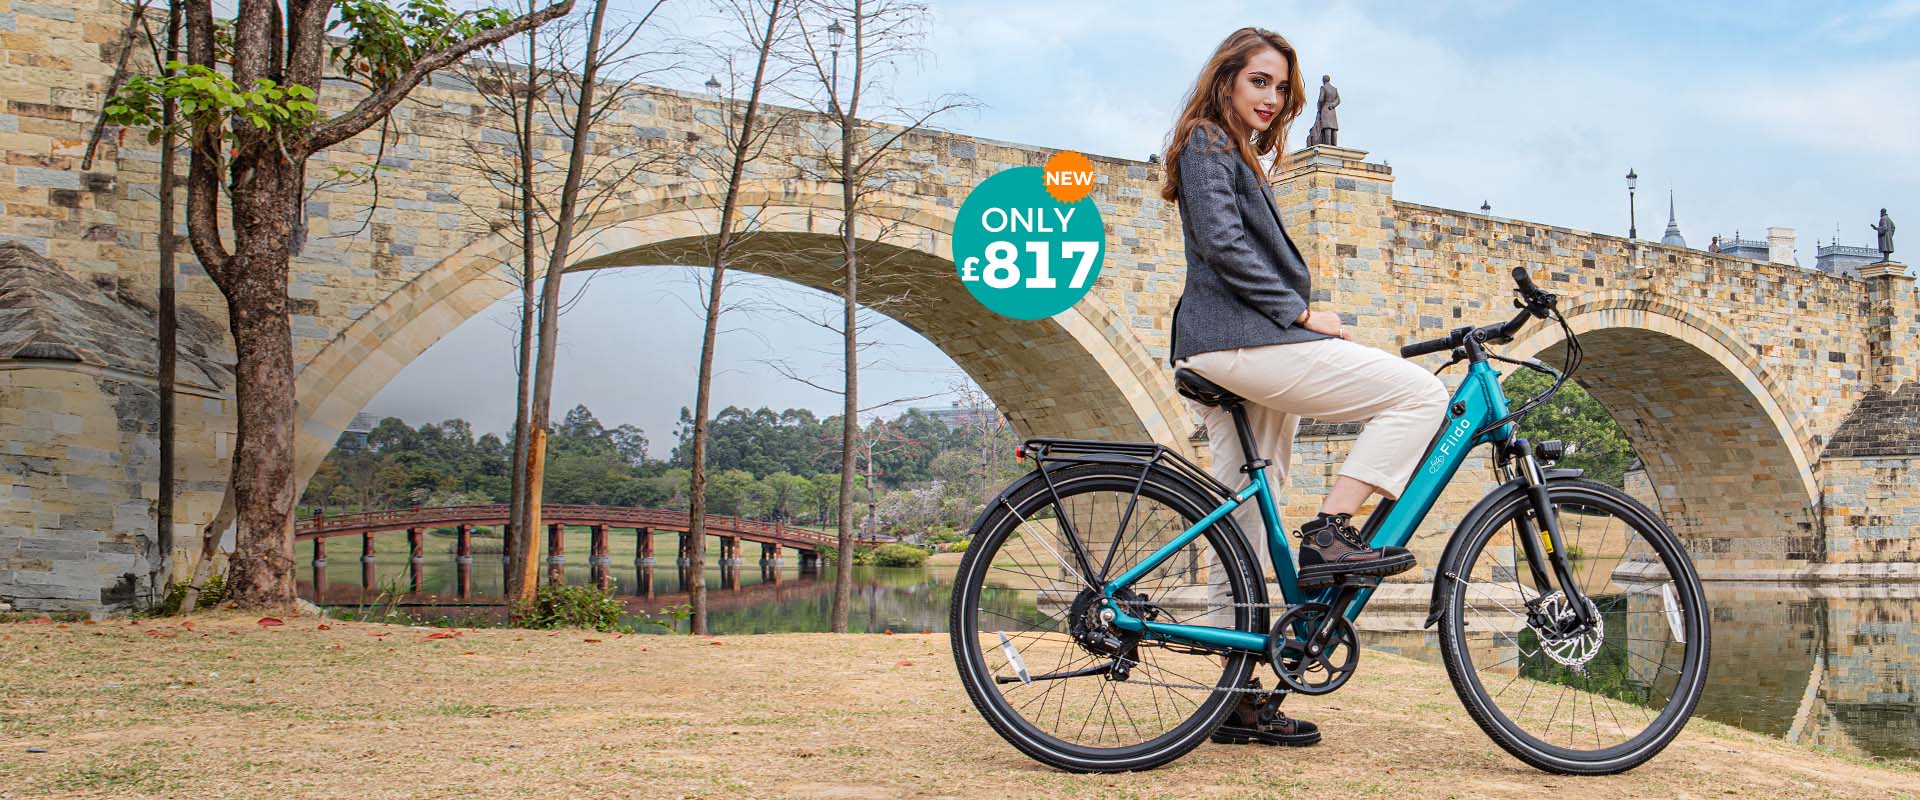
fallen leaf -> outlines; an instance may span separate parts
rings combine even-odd
[[[384,637],[390,634],[389,632],[383,631],[376,631],[372,632],[369,632],[368,636],[379,637]]]
[[[326,631],[331,630],[331,626],[322,622],[321,624],[317,625],[317,630]]]
[[[923,635],[926,635],[931,633],[930,629],[923,629],[919,632]]]
[[[582,641],[589,643],[602,643],[603,640],[594,638],[587,638]]]
[[[42,617],[36,618],[29,620],[29,624],[50,624],[54,621],[49,617],[44,616]]]
[[[710,642],[710,644],[716,646],[720,646],[724,644],[723,642],[716,640]]]
[[[894,632],[890,629],[892,628],[888,628],[884,630],[884,634],[891,636]]]
[[[438,631],[423,637],[422,641],[454,638],[457,634],[448,633],[444,631]]]
[[[180,626],[181,627],[189,631],[194,630],[194,622],[190,621],[183,621]]]
[[[257,624],[263,628],[285,625],[283,621],[277,618],[269,617],[262,617]]]
[[[912,666],[912,661],[903,660],[896,663],[896,667],[908,667]]]

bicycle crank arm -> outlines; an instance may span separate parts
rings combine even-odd
[[[1043,674],[1039,675],[1032,675],[1024,679],[1018,676],[996,676],[995,680],[997,684],[1018,683],[1027,683],[1040,681],[1090,676],[1106,674],[1112,671],[1114,665],[1112,661],[1076,670]]]

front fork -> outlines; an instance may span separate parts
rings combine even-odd
[[[1556,513],[1548,494],[1548,489],[1531,441],[1517,437],[1506,447],[1517,463],[1530,500],[1531,514],[1522,514],[1516,519],[1532,578],[1539,595],[1528,602],[1529,610],[1538,614],[1541,600],[1552,593],[1547,569],[1550,568],[1581,630],[1591,630],[1597,621],[1587,598],[1574,578],[1560,531]],[[1560,630],[1559,620],[1549,620],[1553,630]]]

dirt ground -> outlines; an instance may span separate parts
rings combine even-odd
[[[717,639],[501,630],[436,630],[290,617],[276,627],[228,612],[192,620],[0,624],[0,798],[50,797],[599,797],[1473,797],[1912,797],[1920,772],[1831,756],[1698,720],[1658,759],[1622,777],[1573,779],[1534,772],[1495,747],[1460,709],[1440,668],[1369,651],[1358,676],[1335,696],[1289,700],[1289,711],[1321,723],[1327,741],[1310,750],[1206,744],[1170,766],[1148,773],[1085,776],[1054,771],[1025,758],[997,737],[973,710],[955,676],[945,634],[738,636]]]

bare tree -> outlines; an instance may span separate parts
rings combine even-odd
[[[156,77],[127,80],[108,110],[118,124],[156,125],[160,100],[170,94],[192,96],[194,112],[188,118],[190,153],[187,186],[189,241],[201,265],[225,297],[236,350],[237,443],[233,470],[239,531],[229,593],[244,606],[290,607],[294,594],[292,519],[296,490],[294,472],[294,369],[288,289],[290,261],[309,157],[358,134],[382,120],[428,75],[473,51],[566,15],[574,0],[563,0],[519,18],[498,10],[457,12],[435,3],[414,3],[404,15],[376,0],[288,0],[284,4],[241,0],[229,34],[215,22],[212,0],[183,0],[187,62]],[[348,110],[328,118],[318,104],[330,65],[337,75],[367,90]],[[232,248],[222,236],[222,197],[227,198]]]
[[[858,445],[858,313],[862,254],[858,224],[861,210],[874,193],[891,188],[893,179],[883,168],[891,157],[897,158],[904,137],[928,125],[937,115],[974,104],[969,98],[953,94],[911,109],[890,100],[884,93],[901,64],[921,56],[927,6],[911,0],[806,0],[796,20],[800,28],[801,66],[816,82],[816,90],[799,98],[837,123],[838,135],[829,157],[797,165],[841,186],[840,260],[843,266],[843,408],[841,482],[838,523],[840,560],[836,572],[831,631],[846,632],[851,599],[852,489],[855,451]],[[851,44],[848,82],[841,82],[839,65],[842,43]],[[875,136],[861,136],[861,129],[870,122],[875,122]]]
[[[576,218],[591,218],[609,203],[630,195],[637,176],[668,158],[665,148],[621,143],[596,154],[591,133],[643,92],[637,80],[670,68],[673,54],[641,48],[639,37],[663,2],[656,2],[638,19],[620,20],[610,16],[597,59],[598,75],[613,75],[594,88],[594,98],[584,103],[584,57],[580,45],[593,21],[577,19],[522,36],[519,42],[497,46],[489,58],[465,61],[460,69],[492,110],[510,125],[511,144],[495,144],[480,136],[467,139],[468,166],[506,197],[506,203],[463,197],[469,211],[498,235],[517,240],[517,253],[501,264],[519,289],[515,359],[517,381],[510,504],[515,524],[506,543],[509,602],[525,607],[537,587],[538,515],[532,508],[532,420],[536,321],[541,313],[539,256],[565,208],[564,192],[575,152],[586,153],[573,212]],[[537,147],[541,130],[550,125],[570,141],[564,150]],[[561,314],[584,294],[584,284],[555,311]],[[510,61],[509,50],[523,50],[520,63]],[[502,205],[512,206],[510,219],[501,219]],[[588,124],[578,123],[583,106]],[[556,152],[567,154],[562,164]]]
[[[728,78],[723,85],[717,75],[710,79],[709,90],[727,91],[718,125],[722,148],[698,151],[712,169],[726,175],[725,195],[710,251],[711,274],[704,306],[704,326],[696,389],[691,448],[688,563],[694,577],[688,588],[691,609],[690,632],[701,635],[707,634],[707,601],[703,575],[705,563],[706,462],[715,350],[726,274],[736,241],[754,234],[752,225],[738,226],[740,185],[750,164],[760,158],[785,118],[763,119],[762,99],[764,90],[787,75],[771,58],[788,38],[791,10],[787,0],[716,0],[716,10],[727,23],[720,42],[710,48],[713,62]],[[746,100],[737,113],[732,98],[736,97],[745,71]]]

